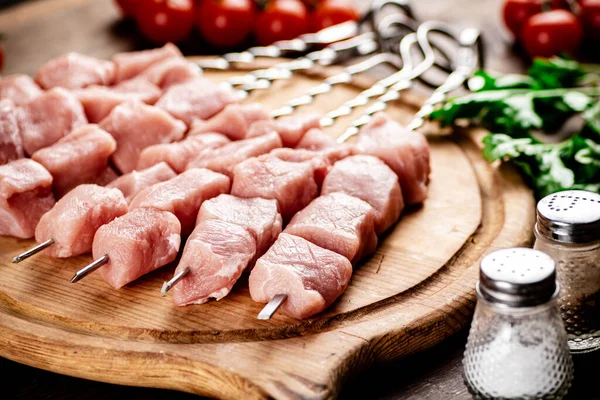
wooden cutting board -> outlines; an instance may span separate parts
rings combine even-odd
[[[240,281],[229,296],[218,302],[180,308],[159,293],[163,281],[170,278],[176,265],[167,266],[117,291],[107,286],[97,273],[76,284],[68,283],[75,271],[92,260],[89,255],[59,261],[39,255],[17,265],[10,263],[12,257],[33,245],[34,241],[0,237],[0,356],[28,365],[68,375],[118,384],[174,389],[220,398],[243,398],[318,399],[335,397],[346,378],[376,362],[390,361],[433,346],[469,323],[475,300],[474,288],[478,274],[478,262],[486,252],[505,247],[529,245],[534,221],[534,199],[513,168],[492,166],[482,159],[478,143],[481,132],[455,132],[452,136],[426,128],[431,147],[432,173],[428,199],[422,207],[410,209],[381,241],[376,253],[356,270],[347,291],[328,311],[303,322],[278,314],[268,322],[255,319],[262,306],[250,300],[245,278]],[[256,92],[249,98],[273,109],[304,92],[333,70],[326,70],[311,76],[298,76],[275,85],[271,90]],[[314,104],[301,108],[299,112],[331,110],[369,85],[369,80],[357,79],[356,83],[336,88],[332,93],[317,98]],[[400,122],[408,123],[422,98],[408,93],[387,111]],[[327,131],[337,137],[357,114],[343,119]],[[209,77],[222,81],[231,73],[209,73]]]

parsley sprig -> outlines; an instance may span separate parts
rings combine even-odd
[[[600,192],[600,102],[600,87],[596,86],[598,79],[598,67],[582,65],[574,61],[560,58],[536,59],[527,75],[512,75],[495,76],[485,71],[478,71],[469,83],[474,93],[451,99],[430,114],[430,119],[438,121],[443,126],[453,125],[462,120],[468,121],[471,125],[482,126],[493,132],[483,139],[483,156],[490,161],[500,160],[513,162],[519,169],[526,180],[534,190],[538,198],[557,191],[576,188]],[[584,122],[584,128],[561,143],[544,143],[533,134],[541,131],[550,133],[561,128],[566,121],[579,114]]]

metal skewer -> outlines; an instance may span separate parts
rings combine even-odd
[[[76,272],[72,279],[71,278],[71,283],[75,283],[77,282],[89,274],[93,272],[109,262],[109,258],[108,255],[105,255],[94,261],[85,267]]]
[[[358,134],[361,127],[369,123],[373,116],[377,113],[386,109],[389,102],[399,99],[401,96],[401,92],[410,87],[413,81],[424,73],[435,64],[435,54],[428,38],[430,32],[435,31],[443,33],[454,38],[449,29],[442,23],[435,21],[430,21],[422,24],[414,35],[412,34],[406,36],[402,41],[400,45],[400,51],[406,67],[397,73],[399,79],[393,84],[364,112],[362,116],[355,120],[349,128],[337,139],[338,143],[343,143],[350,138]],[[321,121],[321,126],[329,126],[333,124],[336,119],[342,116],[350,114],[356,107],[367,104],[369,99],[375,91],[371,91],[377,84],[372,88],[367,90],[359,95],[339,108],[327,114]],[[414,66],[412,64],[411,48],[414,44],[418,44],[422,51],[425,57],[421,62]],[[377,89],[379,92],[382,88]]]
[[[483,56],[481,36],[480,31],[474,28],[470,28],[462,31],[458,40],[460,47],[458,51],[456,69],[450,74],[442,85],[435,89],[431,95],[416,114],[411,122],[407,127],[412,130],[418,129],[424,125],[426,117],[434,110],[435,106],[445,101],[449,93],[460,88],[473,74],[477,68],[483,68]]]
[[[204,69],[230,70],[235,68],[235,64],[239,63],[244,64],[248,64],[253,62],[258,58],[279,58],[290,54],[306,52],[316,48],[321,45],[327,45],[352,38],[358,34],[360,29],[360,25],[353,21],[349,21],[326,28],[315,33],[304,34],[295,39],[278,41],[268,46],[258,46],[252,47],[242,52],[228,53],[218,58],[200,61],[198,65]]]
[[[168,281],[164,282],[162,287],[161,290],[161,295],[165,296],[170,289],[175,285],[181,281],[187,274],[191,272],[191,270],[189,266],[184,269],[178,273],[171,279]]]
[[[55,243],[55,239],[51,238],[47,240],[28,250],[20,254],[13,258],[12,262],[14,263],[18,263],[34,255],[51,246]]]
[[[286,294],[278,294],[273,297],[262,310],[258,313],[257,319],[262,320],[266,320],[270,319],[283,303],[288,297]]]

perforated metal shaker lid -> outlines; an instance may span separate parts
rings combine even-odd
[[[567,243],[586,243],[600,240],[600,195],[592,192],[576,190],[571,190],[548,195],[538,202],[537,209],[537,218],[536,229],[538,233],[548,238]]]
[[[477,286],[478,294],[490,302],[516,307],[529,307],[545,303],[551,299],[557,291],[555,268],[555,263],[551,257],[540,251],[527,248],[510,248],[493,252],[482,259],[480,267],[480,280]]]

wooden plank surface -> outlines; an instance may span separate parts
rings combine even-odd
[[[68,50],[73,50],[101,57],[108,56],[116,51],[142,48],[147,46],[132,30],[129,24],[116,23],[116,12],[110,0],[47,0],[32,2],[0,13],[0,29],[6,36],[5,45],[7,53],[6,72],[22,72],[33,73],[41,63]],[[365,376],[346,388],[341,396],[347,398],[400,398],[463,399],[469,397],[460,377],[460,357],[465,337],[464,333],[435,349],[391,365],[368,372]],[[186,394],[147,389],[123,387],[65,377],[34,369],[3,360],[0,366],[3,376],[15,376],[7,380],[9,398],[33,399],[42,397],[84,399],[107,398],[191,398]],[[423,19],[443,19],[464,26],[471,25],[480,26],[487,34],[487,51],[490,67],[503,71],[522,70],[523,62],[510,51],[507,45],[508,37],[498,23],[499,0],[468,1],[419,0],[414,5],[418,16]],[[187,54],[210,53],[212,49],[198,48],[192,43],[183,47]],[[576,384],[583,381],[576,377]]]

